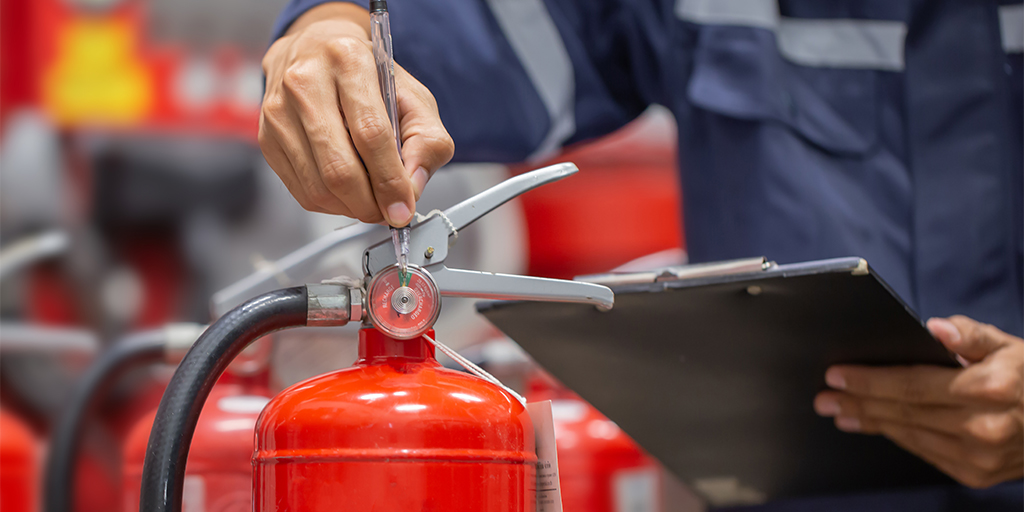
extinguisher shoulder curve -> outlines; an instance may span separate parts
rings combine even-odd
[[[249,470],[249,457],[252,451],[252,433],[258,416],[270,397],[248,394],[252,391],[238,385],[221,383],[215,386],[200,415],[192,441],[189,460],[189,471],[224,470],[226,465],[234,464],[243,470]],[[156,414],[156,409],[140,418],[130,431],[124,446],[123,458],[125,474],[141,474],[151,430]]]
[[[643,457],[643,450],[616,424],[591,405],[583,400],[571,398],[556,398],[551,402],[552,417],[557,434],[556,443],[559,448],[573,450],[578,454],[583,452],[600,453],[602,457],[620,458],[625,457]]]
[[[137,470],[141,473],[141,468],[144,460],[149,437],[156,414],[156,410],[154,409],[137,420],[130,430],[125,442],[123,449],[123,461],[127,469],[133,466],[137,466]]]
[[[37,444],[36,437],[28,425],[12,413],[0,409],[0,459],[5,470],[16,466],[27,465],[33,465],[36,457],[35,448]]]
[[[395,366],[384,364],[356,366],[309,379],[282,391],[265,408],[256,426],[256,460],[267,462],[272,460],[373,458],[378,455],[389,458],[463,457],[473,460],[488,458],[525,462],[535,461],[535,445],[532,423],[522,403],[500,387],[473,376],[426,362]],[[377,454],[384,445],[388,453]]]
[[[11,412],[0,408],[0,510],[16,512],[38,510],[38,497],[37,492],[39,475],[38,450],[38,442],[29,425]]]

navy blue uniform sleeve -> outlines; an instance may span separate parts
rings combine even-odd
[[[635,2],[622,0],[389,0],[389,6],[396,61],[431,90],[437,100],[442,120],[456,142],[456,161],[515,162],[548,154],[565,145],[609,133],[636,117],[649,104],[658,100],[656,69],[643,20],[630,6]],[[275,24],[274,38],[279,38],[300,15],[324,0],[291,0]]]

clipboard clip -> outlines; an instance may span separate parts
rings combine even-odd
[[[778,265],[774,262],[768,260],[765,256],[697,264],[668,266],[646,271],[621,273],[615,272],[575,276],[575,281],[611,286],[634,284],[646,284],[658,282],[674,281],[726,275],[755,273],[770,270]]]

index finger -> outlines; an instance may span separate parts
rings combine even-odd
[[[832,387],[856,396],[890,400],[918,404],[954,405],[970,401],[960,393],[962,385],[957,380],[963,370],[952,369],[933,366],[902,366],[880,367],[848,366],[841,365],[829,368],[826,373],[826,382]]]
[[[387,114],[377,79],[375,63],[369,47],[363,41],[345,40],[337,43],[345,47],[335,53],[343,56],[339,58],[337,80],[340,103],[350,134],[370,177],[370,181],[377,204],[385,218],[392,226],[404,226],[410,221],[415,210],[415,196],[411,178],[406,171],[399,154],[394,130]]]

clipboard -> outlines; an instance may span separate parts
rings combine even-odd
[[[615,292],[615,307],[606,313],[587,305],[516,302],[478,303],[478,310],[554,376],[596,407],[712,505],[750,504],[792,497],[873,491],[953,482],[947,476],[882,437],[843,433],[835,428],[832,419],[816,416],[812,405],[815,394],[825,388],[825,368],[836,363],[879,365],[927,364],[958,367],[952,355],[930,335],[923,323],[862,258],[852,257],[778,266],[759,258],[627,274],[603,274],[576,278],[610,285]]]

